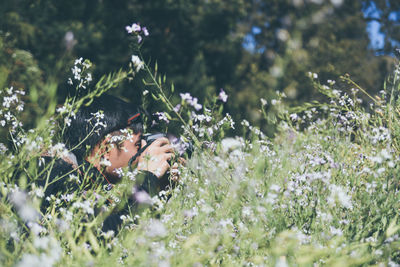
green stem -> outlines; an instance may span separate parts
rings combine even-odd
[[[155,77],[150,69],[146,63],[145,62],[144,66],[152,81],[152,85],[156,86],[164,103],[166,103],[167,107],[171,112],[172,110],[184,126],[187,131],[190,135],[194,142],[197,147],[201,147],[200,142],[193,132],[191,131],[189,126],[177,111],[174,110],[174,107],[165,94],[163,90],[161,85],[157,82]],[[139,55],[143,61],[142,55],[140,51],[138,51]]]

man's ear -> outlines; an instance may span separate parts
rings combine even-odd
[[[104,157],[104,158],[108,159],[109,155],[109,153],[108,153],[110,149],[114,144],[110,144],[109,139],[110,141],[110,137],[105,137],[98,145],[98,149],[97,153],[100,157]]]
[[[109,157],[109,152],[108,154],[109,146],[110,145],[107,138],[106,138],[102,140],[102,141],[95,145],[90,154],[86,159],[88,161],[95,165],[100,161],[102,157],[106,159],[110,158]]]

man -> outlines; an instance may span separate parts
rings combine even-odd
[[[109,190],[122,179],[122,170],[134,166],[139,171],[136,175],[136,192],[144,191],[152,195],[157,194],[168,181],[167,172],[176,170],[177,164],[172,169],[169,163],[174,155],[174,150],[167,138],[160,138],[148,145],[142,138],[143,131],[142,116],[138,108],[116,97],[108,95],[103,95],[94,99],[89,105],[81,107],[72,119],[70,124],[63,133],[64,142],[70,153],[64,153],[64,157],[55,161],[50,174],[50,182],[45,182],[46,178],[42,180],[42,185],[46,184],[45,195],[53,195],[70,192],[95,185],[103,185]],[[131,207],[127,207],[108,217],[104,223],[103,230],[115,230],[121,222],[120,216],[125,213]],[[128,206],[136,204],[132,196],[132,201],[128,202]],[[47,156],[47,161],[55,159]],[[71,173],[76,180],[71,181]]]
[[[143,132],[142,115],[137,108],[126,102],[118,98],[108,95],[103,95],[94,99],[90,105],[81,107],[71,122],[64,135],[66,145],[74,153],[78,160],[85,160],[91,163],[100,171],[101,167],[101,159],[105,159],[110,165],[105,167],[104,174],[114,181],[118,178],[115,171],[119,168],[127,167],[130,158],[138,152],[145,143],[141,137]],[[170,167],[168,161],[173,157],[173,150],[167,138],[158,139],[141,154],[137,160],[139,170],[148,171],[155,175],[159,178],[163,176]],[[148,154],[153,158],[151,160],[147,160],[142,156]]]

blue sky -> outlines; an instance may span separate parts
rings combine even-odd
[[[381,26],[378,21],[371,21],[367,23],[367,31],[371,41],[369,47],[376,51],[382,49],[384,46],[385,39],[385,35],[379,31]],[[257,27],[253,27],[252,32],[245,36],[244,40],[243,45],[248,51],[254,52],[255,46],[255,42],[254,35],[260,33],[261,29]],[[373,3],[369,7],[364,10],[364,15],[367,17],[371,17],[380,18],[381,14]],[[389,20],[395,21],[399,21],[400,17],[400,10],[398,13],[392,12],[389,16]],[[262,52],[261,50],[256,52]]]
[[[367,26],[367,31],[371,40],[370,45],[372,49],[377,50],[383,48],[384,44],[384,34],[383,34],[379,32],[380,28],[380,23],[376,21],[371,21],[373,22],[369,22]]]
[[[372,49],[377,50],[383,48],[384,44],[384,34],[380,33],[380,23],[377,21],[370,21],[367,25],[367,31],[369,35],[371,41],[370,45]],[[364,9],[364,15],[365,17],[376,18],[380,18],[380,14],[375,4],[372,2],[369,7]]]
[[[381,24],[377,21],[370,21],[367,25],[367,31],[369,35],[371,41],[370,45],[372,49],[377,50],[379,50],[383,48],[385,43],[385,36],[384,34],[380,32]],[[374,3],[372,2],[368,8],[364,9],[364,13],[365,17],[376,18],[381,18],[381,14]],[[400,11],[396,11],[398,12],[393,12],[389,14],[389,18],[388,16],[389,21],[396,21],[398,22],[400,18]],[[391,40],[392,44],[396,44],[396,42],[399,47],[399,43],[393,40]]]

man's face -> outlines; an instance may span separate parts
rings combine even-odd
[[[105,169],[105,174],[112,178],[119,178],[117,170],[121,168],[127,167],[129,162],[130,158],[136,154],[141,147],[142,137],[142,133],[135,134],[131,130],[126,129],[113,133],[106,138],[109,140],[107,147],[107,150],[103,157],[108,161],[108,165]]]

